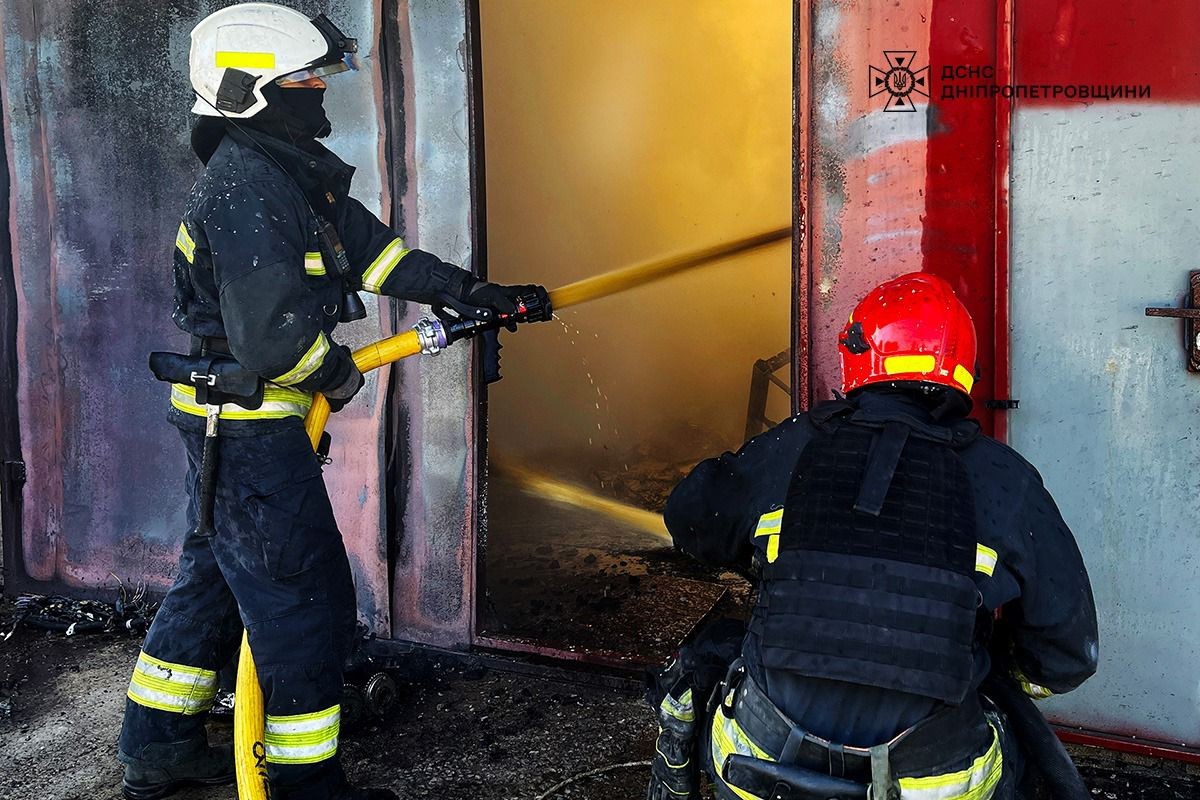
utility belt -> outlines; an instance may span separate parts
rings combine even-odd
[[[985,716],[976,693],[971,692],[960,706],[949,706],[905,730],[886,743],[870,748],[851,747],[829,741],[805,731],[778,709],[745,670],[740,658],[731,665],[724,681],[718,685],[708,706],[712,717],[711,750],[713,774],[743,800],[759,798],[775,800],[988,800],[1003,772],[999,736]]]
[[[226,338],[193,336],[190,353],[152,352],[148,363],[157,380],[191,388],[192,398],[197,406],[221,405],[233,403],[250,410],[261,407],[264,397],[264,383],[260,377],[241,366],[231,355]]]
[[[150,369],[158,379],[172,384],[171,403],[176,409],[193,416],[206,417],[208,405],[220,407],[219,418],[225,420],[279,419],[293,416],[304,417],[312,401],[311,393],[266,382],[258,375],[242,367],[232,355],[226,338],[193,336],[189,353],[154,352],[150,356]]]

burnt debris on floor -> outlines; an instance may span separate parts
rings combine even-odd
[[[157,609],[157,603],[150,599],[143,583],[132,587],[118,579],[112,602],[86,599],[76,599],[58,595],[25,594],[17,597],[7,622],[0,626],[0,641],[11,638],[19,626],[72,635],[103,632],[142,635],[147,631]]]
[[[532,675],[539,668],[518,662],[510,669],[497,669],[500,659],[418,653],[390,661],[398,697],[384,718],[370,717],[344,731],[342,751],[348,773],[359,782],[387,786],[406,798],[452,800],[576,800],[638,800],[643,797],[656,728],[635,677],[556,669]],[[119,800],[120,770],[114,756],[127,682],[140,643],[136,638],[103,634],[71,637],[23,627],[0,646],[0,682],[12,711],[0,715],[0,796],[6,800]],[[1188,766],[1073,748],[1095,797],[1105,800],[1178,800],[1200,796],[1200,774]],[[179,800],[234,800],[233,788],[181,791]],[[232,733],[227,722],[211,723],[212,738],[227,741]],[[0,624],[12,623],[13,602],[0,600]]]

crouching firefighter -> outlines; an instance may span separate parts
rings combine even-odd
[[[707,564],[754,570],[757,594],[748,624],[733,636],[738,654],[713,689],[689,663],[689,649],[665,675],[657,701],[661,730],[649,793],[651,799],[698,797],[696,766],[704,767],[722,800],[884,800],[984,800],[1016,797],[1023,761],[1056,779],[1054,797],[1082,797],[1078,774],[1025,693],[1037,697],[1074,689],[1095,672],[1098,652],[1096,616],[1089,580],[1075,541],[1035,469],[968,419],[977,342],[970,314],[943,279],[918,272],[883,283],[858,305],[838,340],[845,393],[750,440],[739,451],[701,462],[672,492],[664,516],[677,548]]]
[[[180,430],[188,459],[188,524],[177,579],[160,607],[133,672],[119,745],[125,798],[143,800],[163,797],[184,784],[221,784],[234,780],[232,752],[208,746],[204,725],[221,668],[235,652],[243,625],[248,632],[266,704],[264,760],[274,800],[384,800],[393,792],[350,787],[338,762],[342,668],[356,638],[356,598],[348,559],[322,478],[321,465],[301,424],[315,393],[324,393],[335,410],[348,403],[365,382],[347,348],[334,341],[335,325],[366,316],[358,290],[430,304],[475,321],[506,319],[533,298],[548,315],[549,301],[542,287],[493,285],[406,243],[349,194],[353,170],[317,141],[332,130],[323,108],[324,77],[352,68],[356,44],[322,15],[312,19],[280,5],[247,2],[217,11],[198,24],[191,34],[190,77],[196,97],[192,147],[205,166],[188,197],[174,249],[175,323],[193,338],[190,354],[154,354],[151,367],[160,379],[172,382],[170,419]]]

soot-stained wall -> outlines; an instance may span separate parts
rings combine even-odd
[[[183,451],[166,417],[167,388],[151,378],[145,365],[149,350],[187,347],[186,337],[170,323],[172,249],[183,201],[200,165],[189,149],[191,95],[187,78],[188,33],[197,21],[228,2],[137,2],[110,0],[7,1],[1,4],[5,149],[11,177],[11,261],[3,272],[0,333],[15,320],[4,395],[19,409],[4,419],[6,458],[21,458],[29,468],[18,529],[11,518],[5,531],[7,584],[92,592],[111,586],[115,576],[163,589],[170,583],[184,530]],[[466,603],[445,604],[465,591],[463,547],[468,491],[468,351],[463,348],[436,361],[405,365],[394,379],[384,369],[332,424],[334,463],[325,473],[358,582],[361,615],[375,633],[392,634],[390,572],[421,585],[427,572],[442,576],[437,605],[400,616],[437,620],[428,638],[451,643],[466,637]],[[417,83],[447,70],[446,58],[464,47],[465,15],[461,2],[356,2],[290,2],[308,15],[323,11],[360,43],[364,70],[332,79],[326,102],[336,130],[328,145],[357,168],[354,193],[417,246],[460,245],[440,252],[448,259],[470,260],[465,65],[454,64],[460,91],[442,93],[442,105],[416,108]],[[339,341],[356,346],[392,332],[395,319],[417,316],[417,309],[385,301],[369,304],[371,319],[339,331]],[[423,420],[419,410],[435,389],[454,419]],[[436,63],[421,60],[410,39],[414,30],[428,31]],[[426,170],[432,183],[457,182],[428,201],[416,202]],[[423,500],[422,472],[442,476],[436,503]],[[393,524],[389,526],[381,484],[389,476],[396,482]],[[425,545],[434,525],[450,530],[456,541]],[[384,420],[388,385],[398,426]]]

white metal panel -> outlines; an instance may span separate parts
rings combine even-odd
[[[1134,106],[1101,103],[1075,108],[1020,109],[1014,121],[1012,176],[1012,379],[1020,410],[1011,413],[1010,442],[1038,467],[1076,535],[1091,575],[1099,613],[1101,660],[1098,674],[1075,693],[1046,702],[1052,717],[1080,725],[1200,746],[1200,591],[1197,525],[1200,482],[1200,375],[1187,374],[1178,321],[1145,318],[1144,306],[1176,305],[1186,286],[1188,271],[1200,267],[1200,108],[1181,105]]]

